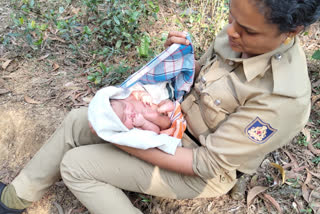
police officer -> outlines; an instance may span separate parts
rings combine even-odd
[[[20,213],[33,202],[39,200],[50,186],[61,176],[68,187],[79,200],[93,213],[142,213],[131,204],[121,189],[149,194],[162,197],[182,199],[220,196],[227,193],[237,182],[237,173],[253,173],[267,154],[288,143],[306,124],[310,111],[310,87],[305,56],[299,44],[298,34],[307,26],[318,20],[320,15],[320,2],[316,0],[281,0],[277,1],[265,0],[230,0],[230,16],[229,23],[216,38],[214,42],[197,64],[196,68],[197,78],[193,88],[181,105],[186,118],[188,130],[183,137],[183,147],[178,148],[174,157],[156,149],[141,150],[123,146],[119,146],[104,142],[90,131],[87,116],[87,109],[72,110],[53,135],[13,181],[7,186],[0,184],[1,201],[0,206],[0,213]],[[165,47],[175,43],[188,44],[183,32],[170,32]]]

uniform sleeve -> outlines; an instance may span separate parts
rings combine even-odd
[[[196,174],[205,179],[209,179],[214,177],[224,171],[239,170],[246,173],[256,169],[267,154],[276,149],[291,141],[293,137],[299,133],[306,123],[308,119],[310,111],[310,102],[308,96],[298,99],[272,95],[262,98],[249,100],[244,106],[238,107],[237,111],[229,115],[226,121],[221,124],[215,132],[205,137],[200,135],[200,141],[203,146],[197,148],[193,150],[193,169]]]

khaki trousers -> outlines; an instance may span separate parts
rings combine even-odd
[[[133,206],[121,189],[169,198],[182,199],[219,196],[228,192],[236,183],[235,172],[230,172],[210,180],[205,180],[197,176],[186,176],[170,171],[161,169],[126,153],[109,143],[92,134],[88,125],[87,112],[87,108],[82,108],[70,112],[61,125],[42,147],[14,180],[12,183],[16,190],[18,196],[23,199],[30,201],[35,201],[40,199],[50,186],[60,178],[60,174],[67,186],[72,192],[88,209],[92,213],[97,214],[118,213],[125,214],[141,212]],[[192,142],[188,139],[184,137],[183,144],[191,146]]]

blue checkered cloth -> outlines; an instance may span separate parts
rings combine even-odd
[[[126,79],[119,87],[125,88],[129,88],[138,82],[145,84],[155,84],[161,82],[167,81],[171,83],[174,88],[174,96],[176,101],[182,102],[184,95],[189,92],[194,80],[195,66],[194,51],[191,43],[191,39],[188,34],[187,38],[190,42],[190,45],[186,46],[187,45],[174,44],[150,61],[138,71],[133,74]]]

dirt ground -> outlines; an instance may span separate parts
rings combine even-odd
[[[0,45],[0,141],[0,180],[6,183],[11,182],[58,126],[69,111],[73,108],[86,105],[95,92],[89,88],[87,78],[81,74],[79,66],[61,57],[59,52],[45,53],[37,58],[29,59],[7,50],[4,46]],[[300,144],[302,134],[289,145],[269,155],[254,176],[245,175],[246,185],[246,194],[245,199],[239,201],[231,199],[230,194],[219,198],[187,200],[172,200],[148,196],[139,195],[134,193],[127,193],[135,205],[141,208],[145,213],[158,214],[185,213],[183,214],[204,213],[278,213],[277,204],[286,213],[320,213],[320,203],[318,191],[320,186],[320,168],[318,163],[311,162],[319,156],[319,150]],[[309,31],[309,35],[300,37],[307,54],[311,81],[313,85],[313,108],[310,123],[306,126],[305,135],[311,132],[310,143],[315,144],[319,143],[319,137],[316,131],[320,129],[319,118],[320,114],[319,95],[319,81],[320,63],[310,59],[310,55],[320,46],[320,25],[316,24]],[[65,186],[61,180],[51,187],[47,194],[39,201],[33,204],[25,213],[34,214],[89,213]],[[0,35],[5,32],[9,23],[10,10],[5,1],[0,0]],[[286,170],[288,180],[281,186],[278,181],[280,176],[277,170],[269,166],[271,162],[276,162]],[[258,186],[265,186],[269,188],[253,199],[251,204],[247,205],[246,197],[249,191]],[[166,23],[165,28],[175,27],[169,23]],[[164,29],[156,29],[154,33],[157,33]],[[143,201],[143,197],[147,197],[147,202]],[[64,212],[59,211],[60,205]]]

